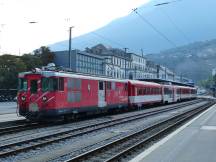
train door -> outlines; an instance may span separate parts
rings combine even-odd
[[[39,111],[38,99],[40,94],[39,93],[40,87],[41,77],[39,76],[33,76],[28,78],[29,81],[28,85],[29,83],[29,90],[30,94],[29,101],[29,111],[34,112]]]
[[[99,81],[98,84],[98,106],[101,107],[105,107],[107,104],[105,100],[105,82],[103,81]]]

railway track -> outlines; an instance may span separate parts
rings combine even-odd
[[[47,124],[37,123],[36,122],[34,123],[26,122],[25,120],[21,120],[19,121],[15,121],[3,123],[1,124],[0,122],[0,136],[3,135],[14,133],[18,133],[18,132],[30,130],[39,128],[43,128],[45,127],[58,125],[65,124],[61,122],[55,123],[48,123],[50,124],[46,123]],[[180,104],[180,105],[185,106],[198,102],[199,102],[199,100],[195,100],[195,101],[188,102]],[[165,110],[169,110],[172,105],[171,105]],[[152,112],[154,112],[153,110]],[[4,126],[5,125],[7,126]]]
[[[0,136],[3,135],[8,134],[15,133],[23,131],[31,130],[32,129],[41,128],[46,126],[48,125],[43,124],[45,125],[40,125],[37,123],[24,123],[22,124],[17,125],[13,126],[12,126],[1,128],[0,129]]]
[[[93,161],[103,161],[107,162],[116,161],[121,161],[119,160],[126,161],[122,159],[132,154],[136,151],[141,149],[145,145],[154,140],[166,134],[171,130],[187,120],[191,118],[197,114],[205,110],[214,104],[212,101],[211,103],[209,103],[204,106],[200,106],[199,108],[195,108],[179,115],[179,114],[172,117],[159,122],[145,128],[129,135],[120,139],[114,141],[99,147],[72,158],[69,159],[65,162]]]
[[[12,142],[2,145],[0,145],[0,158],[12,155],[29,150],[39,147],[47,145],[52,143],[57,142],[74,137],[93,132],[101,129],[106,128],[125,123],[148,117],[159,114],[160,113],[166,112],[178,109],[186,106],[193,105],[193,104],[199,102],[197,101],[193,101],[195,102],[191,102],[175,106],[173,104],[173,107],[165,108],[161,110],[157,110],[146,113],[142,113],[116,119],[112,119],[104,122],[101,122],[80,127],[74,129],[70,129],[66,131],[62,131],[57,133],[46,135],[41,137],[33,138],[27,140],[23,140],[16,142]]]

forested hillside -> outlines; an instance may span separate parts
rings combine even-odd
[[[212,71],[212,69],[216,67],[216,39],[212,40],[203,42],[199,42],[191,44],[177,48],[164,51],[158,54],[150,54],[145,56],[148,58],[156,62],[157,63],[164,65],[174,70],[177,74],[185,76],[191,78],[196,82],[206,79],[211,75]]]

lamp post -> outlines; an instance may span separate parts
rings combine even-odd
[[[173,1],[169,1],[156,4],[153,6],[159,6],[168,5],[168,4],[180,1],[182,0],[171,0]]]
[[[71,26],[70,28],[69,26],[69,54],[68,52],[69,58],[69,67],[71,70],[71,51],[72,41],[71,37],[72,39],[72,30],[74,27],[75,26]]]
[[[125,56],[125,68],[124,66],[125,74],[125,80],[126,78],[126,56],[128,48],[124,48],[125,54],[124,52]]]

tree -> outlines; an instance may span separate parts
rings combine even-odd
[[[7,55],[4,55],[0,56],[0,89],[6,89],[17,88],[17,83],[18,73],[21,72],[26,71],[26,66],[22,60],[17,56],[11,55],[5,54]]]
[[[215,87],[216,81],[216,76],[209,76],[209,78],[205,80],[203,80],[199,82],[199,86],[203,87],[207,89],[209,89],[213,87],[214,85]]]
[[[43,66],[42,65],[42,59],[41,61],[40,57],[30,54],[25,54],[19,58],[23,61],[26,66],[26,70],[29,71],[33,69],[34,68]]]
[[[49,63],[53,62],[54,58],[54,55],[49,48],[50,47],[42,46],[40,48],[35,50],[34,53],[34,55],[39,57],[41,59],[43,67],[44,66],[45,66]]]

